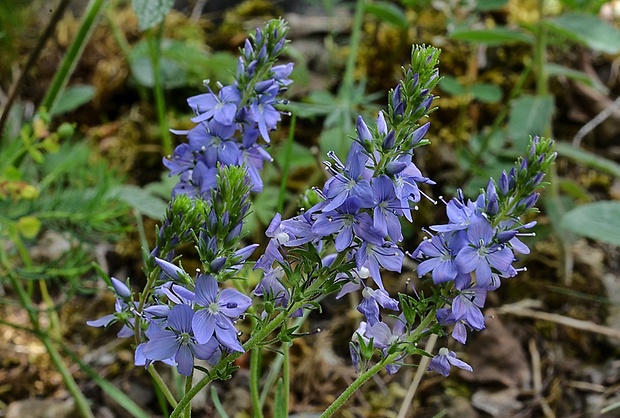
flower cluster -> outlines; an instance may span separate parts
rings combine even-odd
[[[284,101],[278,97],[291,82],[289,76],[293,68],[293,63],[274,65],[285,44],[285,38],[288,28],[283,20],[272,20],[262,29],[257,29],[254,35],[247,39],[239,57],[234,84],[224,86],[218,83],[219,93],[212,92],[208,79],[204,84],[210,92],[188,98],[188,104],[197,115],[191,120],[198,124],[189,131],[173,130],[174,133],[187,135],[188,141],[176,147],[172,156],[164,159],[164,164],[170,171],[170,175],[180,175],[180,180],[173,190],[173,195],[184,194],[193,197],[209,198],[211,189],[215,187],[218,165],[245,166],[252,185],[251,191],[262,191],[263,185],[260,175],[264,162],[273,160],[264,147],[270,142],[269,131],[274,130],[282,116],[275,106]]]
[[[500,287],[500,279],[513,277],[520,271],[514,267],[515,253],[529,254],[529,249],[518,237],[534,234],[522,231],[532,228],[537,222],[521,223],[521,217],[533,209],[538,197],[536,190],[541,184],[545,173],[556,158],[556,153],[552,151],[553,141],[534,137],[531,142],[528,157],[522,158],[510,172],[503,171],[498,182],[490,179],[487,186],[474,201],[466,201],[461,192],[446,204],[448,224],[431,226],[430,238],[425,239],[412,254],[420,261],[417,271],[420,278],[430,272],[434,285],[452,286],[444,302],[446,306],[436,310],[437,321],[443,326],[453,325],[452,337],[461,344],[466,344],[468,328],[479,331],[485,328],[485,319],[481,311],[484,306],[488,292]],[[430,367],[447,376],[446,360],[432,362]],[[453,364],[451,357],[444,352],[444,356]]]
[[[431,296],[402,293],[390,295],[381,271],[401,272],[405,255],[401,221],[413,222],[413,214],[425,193],[422,188],[435,184],[414,163],[414,150],[429,143],[425,138],[430,124],[420,121],[433,110],[433,89],[439,81],[437,48],[423,46],[413,47],[410,67],[404,73],[404,79],[388,94],[388,104],[371,125],[359,116],[353,143],[344,161],[331,152],[325,166],[330,178],[321,186],[305,193],[302,212],[288,220],[276,213],[265,232],[269,243],[253,267],[264,275],[251,294],[263,302],[253,307],[248,286],[219,286],[238,278],[257,245],[241,245],[243,222],[250,208],[249,193],[263,189],[259,171],[270,157],[264,149],[282,114],[274,106],[281,101],[277,96],[288,86],[292,64],[273,66],[285,43],[286,24],[276,19],[254,34],[242,49],[234,84],[209,92],[189,99],[198,126],[187,132],[189,143],[180,145],[164,164],[180,178],[153,250],[147,257],[148,282],[136,302],[128,285],[112,278],[111,283],[117,298],[116,312],[88,324],[105,327],[116,321],[123,324],[119,337],[136,336],[135,364],[147,366],[157,360],[177,367],[180,374],[191,376],[197,359],[209,361],[216,369],[207,378],[226,376],[240,352],[274,342],[273,336],[287,343],[296,336],[296,327],[288,328],[288,317],[301,315],[304,309],[316,309],[321,298],[332,293],[338,298],[352,292],[360,292],[359,312],[364,316],[350,342],[351,357],[356,370],[368,371],[371,360],[381,357],[373,370],[384,368],[391,374],[397,372],[409,354],[431,355],[418,348],[418,343],[429,334],[448,335],[465,344],[468,330],[481,330],[486,326],[482,310],[488,293],[498,287],[501,279],[516,276],[515,253],[528,254],[529,248],[520,240],[536,222],[522,223],[523,216],[533,211],[543,177],[555,158],[552,141],[536,137],[532,139],[528,155],[496,181],[492,179],[475,200],[467,200],[461,191],[446,204],[448,224],[430,226],[427,237],[410,255],[419,262],[417,272],[420,277],[429,275],[434,285]],[[452,366],[471,371],[470,365],[458,359],[455,352],[443,346],[432,359],[429,368],[447,376]],[[196,249],[202,265],[195,275],[185,271],[174,254],[181,244],[190,244]],[[241,345],[236,322],[250,311],[253,326],[250,339]]]

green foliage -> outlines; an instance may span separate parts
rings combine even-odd
[[[546,27],[572,40],[585,45],[592,50],[613,54],[620,52],[620,32],[608,23],[593,15],[580,13],[569,13],[553,18],[545,20]]]
[[[137,16],[140,30],[143,31],[154,27],[161,23],[169,12],[174,4],[174,0],[132,0],[131,4]]]
[[[561,226],[577,235],[583,236],[603,242],[607,242],[620,247],[620,215],[620,202],[614,201],[601,201],[593,203],[581,205],[569,211],[562,217]]]

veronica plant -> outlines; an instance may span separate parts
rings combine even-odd
[[[325,166],[331,176],[323,186],[306,192],[300,214],[286,220],[276,213],[267,229],[268,245],[253,267],[264,275],[252,292],[245,292],[240,272],[257,245],[242,245],[241,229],[249,207],[249,192],[262,189],[258,173],[264,161],[270,160],[263,147],[281,117],[275,105],[281,102],[278,96],[289,82],[290,64],[273,66],[285,42],[286,25],[277,19],[256,32],[242,48],[235,83],[189,99],[198,126],[187,132],[189,143],[180,145],[165,163],[172,173],[181,175],[153,250],[147,260],[148,283],[136,301],[126,285],[113,280],[118,302],[115,315],[90,323],[98,327],[118,320],[124,324],[121,337],[131,330],[136,339],[136,365],[144,365],[158,378],[151,363],[162,360],[188,377],[184,396],[178,402],[169,391],[163,390],[174,409],[171,416],[189,415],[190,400],[212,380],[227,378],[234,370],[233,362],[244,352],[300,336],[288,319],[319,307],[318,300],[328,294],[339,296],[361,291],[359,310],[364,316],[350,342],[351,359],[360,375],[322,415],[330,416],[371,377],[383,369],[395,374],[412,353],[432,357],[430,369],[448,376],[451,366],[472,370],[454,351],[444,347],[434,356],[418,347],[421,340],[431,334],[450,335],[458,342],[466,343],[468,330],[483,330],[486,321],[482,313],[487,292],[497,289],[502,279],[517,275],[514,252],[528,253],[527,247],[520,239],[535,222],[522,223],[523,216],[535,210],[537,190],[555,156],[550,139],[533,138],[527,157],[520,159],[510,172],[504,172],[496,182],[493,178],[475,200],[467,200],[461,192],[446,204],[449,224],[430,226],[427,238],[410,254],[403,247],[402,220],[413,222],[412,212],[425,194],[421,189],[435,183],[421,173],[413,160],[415,149],[430,143],[425,137],[430,123],[420,123],[433,109],[433,89],[439,81],[437,48],[422,46],[413,48],[410,67],[404,71],[404,80],[389,92],[387,110],[380,112],[372,125],[358,117],[355,136],[345,162],[331,152]],[[385,271],[401,272],[405,255],[419,260],[418,276],[430,275],[433,285],[431,295],[401,293],[391,296],[384,283]],[[174,257],[176,247],[186,242],[194,243],[203,266],[195,275],[187,273]],[[248,314],[252,317],[249,338],[240,337],[238,321]],[[194,368],[202,369],[207,376],[192,386]],[[211,367],[200,366],[196,360],[206,360]],[[255,414],[263,414],[255,405]]]

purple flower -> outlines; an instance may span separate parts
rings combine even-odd
[[[456,352],[451,351],[444,347],[441,347],[437,355],[431,359],[428,371],[435,371],[441,374],[446,377],[449,375],[451,366],[453,366],[469,371],[473,371],[470,365],[456,358]]]
[[[394,311],[398,310],[398,301],[390,297],[387,291],[383,289],[379,289],[375,290],[369,287],[364,287],[362,294],[363,298],[357,309],[361,313],[365,315],[367,323],[372,326],[380,321],[379,309],[379,305],[386,309],[394,310]]]
[[[481,216],[474,216],[467,230],[467,235],[468,245],[462,248],[456,256],[455,261],[459,272],[464,273],[469,273],[475,270],[476,280],[479,285],[485,287],[491,285],[492,281],[492,268],[496,269],[501,274],[507,274],[514,258],[512,250],[505,245],[493,243],[494,233],[492,228],[487,219]]]
[[[116,295],[115,306],[115,313],[106,315],[96,320],[86,321],[86,324],[93,327],[107,327],[113,323],[119,321],[123,323],[121,330],[116,334],[120,338],[126,338],[134,335],[133,324],[135,302],[132,301],[132,294],[130,289],[122,282],[112,276],[111,280],[114,291]]]
[[[346,164],[342,168],[342,172],[327,180],[324,186],[324,194],[328,202],[322,210],[326,212],[333,210],[339,207],[344,203],[346,199],[352,196],[358,196],[360,207],[365,208],[373,206],[372,199],[373,195],[369,180],[365,178],[366,174],[366,164],[368,157],[359,144],[354,143],[351,148],[348,155]],[[341,165],[340,161],[336,161],[337,166]]]
[[[192,330],[192,323],[195,315],[193,309],[186,305],[174,305],[168,315],[165,328],[154,332],[150,336],[148,342],[141,344],[141,352],[144,357],[149,360],[154,361],[158,360],[162,361],[173,358],[177,365],[177,369],[179,373],[186,376],[191,376],[194,364],[194,358],[207,360],[215,353],[219,345],[216,339],[211,339],[203,344],[198,343]]]
[[[355,255],[356,265],[359,271],[363,267],[367,267],[370,271],[373,279],[377,285],[382,289],[384,288],[381,278],[380,267],[396,272],[400,272],[402,268],[402,264],[404,256],[403,252],[394,243],[388,242],[382,245],[377,245],[365,242],[363,242]]]
[[[373,227],[383,236],[388,236],[395,241],[400,241],[403,239],[401,231],[401,226],[399,216],[403,213],[400,209],[401,205],[395,194],[395,186],[392,180],[385,175],[381,175],[372,179],[371,185],[373,193],[373,202],[374,206],[373,217]]]
[[[341,206],[335,211],[321,213],[316,219],[312,227],[312,232],[317,235],[324,237],[332,234],[337,233],[335,240],[335,247],[338,252],[342,252],[353,243],[354,236],[357,236],[364,241],[379,245],[383,244],[383,237],[372,225],[372,219],[368,213],[364,212],[359,212],[360,207],[359,198],[354,196],[345,200]]]
[[[218,122],[225,125],[232,125],[241,99],[241,95],[236,85],[231,85],[222,87],[217,96],[213,93],[208,85],[209,93],[199,95],[191,97],[187,100],[190,106],[198,116],[191,119],[195,123],[202,122],[212,118]]]
[[[288,307],[290,296],[288,291],[282,283],[281,280],[284,276],[284,270],[279,265],[276,268],[267,270],[262,279],[252,293],[257,296],[262,296],[269,300],[273,300],[276,306]]]
[[[458,273],[457,265],[454,260],[457,253],[466,243],[460,237],[463,235],[459,233],[450,233],[447,243],[444,234],[439,234],[434,236],[430,239],[424,239],[412,255],[416,258],[426,258],[419,265],[417,269],[418,276],[421,277],[432,271],[432,279],[435,284],[439,284],[454,280]]]
[[[206,343],[215,334],[216,338],[225,346],[234,351],[244,352],[238,340],[237,333],[232,320],[244,313],[251,304],[252,300],[247,296],[242,294],[236,290],[227,288],[219,292],[217,279],[210,275],[202,274],[196,279],[195,304],[204,308],[197,311],[192,320],[192,327],[198,343]]]

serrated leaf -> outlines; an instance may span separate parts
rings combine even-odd
[[[126,203],[141,214],[149,217],[153,219],[161,219],[164,215],[167,209],[167,204],[162,199],[135,185],[121,185],[113,188],[111,194],[120,200]]]
[[[60,95],[50,114],[52,116],[60,115],[76,109],[82,105],[91,101],[95,95],[95,88],[90,85],[75,85],[66,88]]]
[[[508,124],[508,135],[515,143],[516,149],[525,149],[529,140],[529,135],[542,135],[550,122],[554,107],[554,101],[552,96],[541,96],[523,95],[512,101]]]
[[[473,97],[484,103],[498,103],[502,98],[502,90],[497,86],[492,84],[484,83],[474,84],[471,88],[471,92]]]
[[[461,41],[484,44],[490,46],[495,46],[519,42],[531,44],[534,39],[531,35],[515,30],[503,27],[477,30],[463,29],[456,30],[449,35],[449,38]]]
[[[138,19],[139,29],[142,31],[146,30],[160,24],[171,9],[174,3],[174,0],[131,0],[132,7]]]
[[[401,28],[407,28],[409,24],[404,10],[395,4],[382,1],[375,1],[365,6],[365,11],[369,14],[373,15],[381,20]]]
[[[620,219],[620,202],[616,201],[603,201],[582,205],[566,213],[561,221],[561,226],[571,231],[576,234],[618,246],[620,246],[620,222],[617,221]]]
[[[546,26],[550,29],[573,40],[586,45],[593,50],[613,54],[620,52],[620,32],[608,23],[591,14],[573,13],[568,13],[545,21]]]
[[[33,216],[23,216],[17,220],[17,228],[20,234],[27,239],[31,239],[36,237],[40,230],[41,226],[41,221],[37,218]]]

